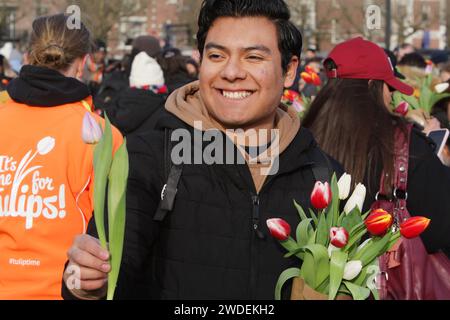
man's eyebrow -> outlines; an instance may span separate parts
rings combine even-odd
[[[211,42],[207,44],[206,43],[205,50],[216,49],[224,51],[228,50],[223,46],[213,42]]]
[[[271,54],[272,52],[269,48],[263,45],[253,45],[255,46],[246,47],[241,50],[245,52],[254,51],[261,51],[267,54]],[[216,43],[212,42],[207,44],[206,43],[205,49],[208,50],[212,49],[216,49],[224,51],[228,51],[229,50],[225,47]]]
[[[257,45],[253,46],[244,48],[245,53],[246,52],[253,51],[262,51],[267,54],[271,54],[272,52],[269,48],[263,45]]]

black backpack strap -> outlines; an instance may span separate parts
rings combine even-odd
[[[161,200],[159,206],[153,220],[160,222],[164,220],[167,214],[172,211],[174,205],[177,192],[178,185],[182,174],[182,165],[174,165],[171,159],[172,145],[171,136],[173,131],[169,129],[165,129],[164,154],[165,177],[167,178],[166,183],[163,188],[161,194]]]
[[[326,154],[319,148],[315,146],[310,154],[310,159],[313,163],[311,168],[315,181],[330,182],[333,174],[333,166],[330,160]]]

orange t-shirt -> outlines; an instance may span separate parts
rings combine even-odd
[[[72,243],[75,236],[85,232],[93,211],[92,197],[93,187],[93,146],[85,144],[81,137],[82,122],[86,109],[86,102],[81,102],[55,107],[32,107],[11,101],[0,105],[0,299],[61,299],[61,284],[64,265],[67,259],[66,254]],[[122,142],[122,135],[113,127],[114,151]],[[93,115],[101,121],[100,117]]]

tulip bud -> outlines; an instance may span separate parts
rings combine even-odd
[[[364,185],[362,184],[358,184],[355,189],[352,195],[348,200],[344,208],[344,213],[348,214],[356,207],[358,207],[361,213],[364,202],[366,194],[366,189]]]
[[[342,227],[338,228],[339,227],[334,227],[330,229],[330,243],[334,246],[338,248],[342,248],[347,245],[348,241],[349,235],[346,229]]]
[[[316,86],[320,86],[322,83],[322,82],[318,74],[316,73],[312,73],[311,76],[312,80],[312,84]]]
[[[350,261],[345,265],[343,279],[349,281],[350,281],[356,278],[360,273],[362,269],[362,262],[358,260],[352,260],[354,261]]]
[[[435,91],[440,94],[441,93],[445,92],[449,87],[450,85],[448,82],[444,82],[444,83],[437,84],[435,87]]]
[[[313,68],[312,67],[308,65],[308,66],[305,67],[305,72],[309,73],[310,74],[315,72]]]
[[[393,222],[393,218],[391,214],[382,209],[376,209],[370,213],[365,222],[365,224],[369,233],[375,236],[381,236],[385,234],[391,226]]]
[[[328,182],[323,183],[319,181],[317,181],[312,192],[311,197],[311,202],[314,208],[318,209],[319,210],[325,209],[330,203],[332,199],[331,189],[328,183]]]
[[[271,219],[267,220],[267,226],[272,236],[276,239],[280,241],[286,241],[289,237],[291,232],[291,228],[289,224],[284,220],[279,218],[273,218],[275,219]]]
[[[40,155],[45,155],[52,151],[55,146],[55,139],[51,137],[46,137],[39,141],[39,142],[37,146],[37,150]]]
[[[403,101],[394,109],[394,112],[402,116],[406,116],[409,110],[409,104],[407,102]]]
[[[427,218],[418,216],[419,217],[413,217],[407,220],[400,225],[400,232],[402,236],[408,239],[411,239],[417,237],[424,232],[427,228],[431,220]]]
[[[309,84],[313,83],[313,79],[311,74],[310,73],[302,72],[301,74],[301,78],[308,84]]]
[[[339,195],[339,199],[342,200],[344,200],[348,198],[350,192],[351,182],[351,175],[344,173],[341,177],[338,182]]]
[[[92,115],[88,112],[86,112],[83,119],[82,130],[82,137],[83,141],[87,144],[97,144],[101,139],[103,134],[102,130],[100,126]]]

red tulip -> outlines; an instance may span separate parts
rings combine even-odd
[[[349,237],[349,235],[346,229],[342,227],[338,228],[334,227],[330,229],[330,234],[331,244],[336,247],[338,248],[342,248],[347,245]]]
[[[327,208],[330,203],[332,199],[332,195],[330,186],[329,186],[328,182],[323,183],[319,181],[317,181],[312,192],[311,197],[311,202],[314,208],[321,210]]]
[[[305,72],[309,73],[310,74],[315,73],[315,70],[310,66],[306,66],[305,68]]]
[[[312,84],[313,83],[313,79],[311,74],[306,72],[302,72],[301,74],[301,78],[308,84]]]
[[[418,216],[419,217],[413,217],[407,220],[400,225],[400,232],[402,236],[408,239],[414,238],[417,237],[424,232],[427,228],[431,220],[427,218]]]
[[[380,236],[386,233],[391,226],[393,222],[393,218],[391,214],[382,209],[376,209],[370,213],[365,222],[365,224],[369,233],[375,236]]]
[[[400,115],[405,116],[406,116],[409,110],[409,104],[407,102],[403,101],[394,109],[394,112]]]
[[[312,73],[311,75],[312,79],[312,83],[316,86],[320,86],[322,83],[320,78],[318,74],[316,73]]]
[[[267,220],[267,225],[270,232],[272,236],[276,239],[280,241],[286,241],[289,237],[291,232],[291,228],[289,224],[284,220],[279,218],[273,218],[275,219],[271,219]]]

